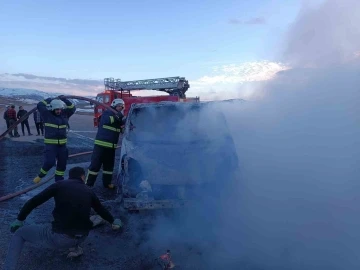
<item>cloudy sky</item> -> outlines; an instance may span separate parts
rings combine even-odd
[[[283,53],[283,40],[290,26],[295,22],[300,11],[307,5],[317,6],[325,1],[321,0],[304,1],[300,0],[257,0],[251,1],[225,0],[221,2],[214,0],[170,1],[161,0],[143,1],[117,1],[113,0],[95,1],[43,1],[17,0],[19,1],[2,1],[1,5],[0,30],[0,74],[8,73],[13,74],[20,73],[33,74],[37,76],[100,80],[100,86],[104,77],[112,77],[130,80],[175,76],[185,76],[192,84],[187,96],[201,95],[213,98],[230,97],[250,97],[253,92],[249,83],[270,79],[277,71],[287,69],[290,65],[278,56]],[[0,81],[0,87],[9,87],[9,79],[3,77]],[[39,90],[54,91],[48,84],[38,85]],[[92,88],[88,85],[83,91],[91,92]],[[24,80],[18,87],[24,87]],[[17,86],[12,79],[12,86]],[[99,92],[97,87],[93,92]]]

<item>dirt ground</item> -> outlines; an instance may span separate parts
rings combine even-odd
[[[147,229],[152,226],[156,213],[149,212],[130,214],[122,209],[119,202],[121,198],[115,193],[111,191],[103,191],[100,174],[97,181],[95,191],[115,217],[120,217],[125,225],[123,230],[119,232],[112,231],[110,226],[106,224],[93,230],[83,245],[85,255],[72,261],[59,251],[49,249],[27,243],[24,248],[19,263],[19,269],[120,269],[161,269],[155,262],[156,257],[164,253],[169,247],[172,251],[175,263],[181,261],[181,265],[175,269],[202,269],[200,265],[189,264],[186,259],[192,256],[191,247],[184,248],[180,246],[166,247],[160,245],[154,246],[150,244],[144,245],[147,240]],[[32,136],[27,135],[12,139],[8,137],[0,141],[0,197],[23,189],[32,185],[32,180],[37,174],[42,164],[43,144],[41,136],[35,136],[36,132],[32,115],[29,120]],[[16,219],[19,210],[26,201],[53,182],[51,179],[48,183],[28,193],[0,203],[0,268],[1,270],[7,251],[8,244],[11,238],[10,223]],[[93,140],[97,130],[93,127],[91,115],[81,115],[75,114],[70,120],[71,130],[69,134],[68,146],[70,155],[76,153],[92,150]],[[49,224],[52,219],[51,213],[54,203],[50,200],[33,211],[26,220],[26,224]],[[68,159],[68,169],[76,164],[87,168],[91,155]],[[0,123],[1,134],[5,129],[5,123],[3,119]],[[117,158],[115,176],[119,162]],[[27,111],[34,106],[26,106]],[[19,128],[20,135],[22,135],[21,128]],[[3,110],[0,111],[2,117]],[[194,258],[199,262],[199,258]]]

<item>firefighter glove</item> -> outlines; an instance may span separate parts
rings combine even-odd
[[[19,229],[19,228],[23,226],[23,221],[15,220],[15,221],[11,223],[10,228],[10,230],[12,233]]]
[[[122,223],[120,219],[115,219],[113,223],[112,224],[112,228],[113,230],[117,230],[121,228],[122,227]]]
[[[118,121],[122,121],[122,120],[124,116],[121,111],[119,112],[115,115],[115,117]]]

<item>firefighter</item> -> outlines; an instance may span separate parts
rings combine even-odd
[[[44,163],[38,175],[33,179],[34,183],[39,183],[43,177],[47,175],[48,171],[56,164],[55,177],[55,181],[63,180],[66,168],[68,155],[67,142],[67,133],[66,131],[68,119],[75,113],[76,109],[75,105],[61,95],[59,98],[55,99],[48,98],[38,103],[37,108],[44,122],[45,134],[44,138],[45,148]],[[64,103],[66,104],[66,108],[64,108]],[[63,116],[65,112],[66,117]]]
[[[105,188],[114,189],[115,187],[112,183],[112,178],[115,159],[115,152],[121,131],[121,127],[124,123],[124,114],[125,104],[122,99],[114,99],[111,104],[111,107],[115,109],[118,113],[116,114],[109,110],[104,111],[101,117],[95,141],[91,160],[86,179],[86,184],[91,187],[94,186],[100,168],[103,167],[102,176],[103,185]]]

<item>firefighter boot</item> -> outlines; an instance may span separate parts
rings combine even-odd
[[[38,176],[36,176],[33,181],[36,185],[37,184],[41,181],[41,178]]]
[[[95,174],[90,171],[89,171],[86,178],[85,182],[87,186],[92,187],[94,186],[97,176],[97,174]]]
[[[112,179],[112,175],[105,175],[107,174],[103,175],[103,184],[104,188],[106,188],[112,190],[116,189],[116,186],[115,185],[111,183]]]
[[[106,188],[110,189],[114,189],[117,187],[113,184],[110,184],[106,186],[108,187]]]
[[[102,182],[103,180],[103,185],[105,188],[113,190],[116,189],[116,186],[110,182],[112,182],[112,172],[103,171]]]

